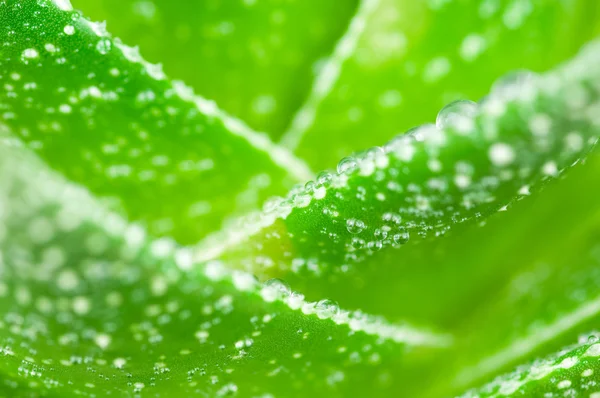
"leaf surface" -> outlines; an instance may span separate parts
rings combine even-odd
[[[439,349],[448,344],[448,337],[401,324],[393,325],[380,318],[342,310],[325,302],[310,303],[278,284],[259,285],[250,274],[229,271],[222,263],[214,262],[184,273],[175,264],[188,253],[181,246],[170,247],[165,240],[151,239],[139,225],[126,223],[117,214],[105,211],[88,192],[65,181],[20,147],[19,141],[5,136],[0,147],[0,179],[2,278],[0,285],[0,350],[4,358],[0,366],[4,389],[18,395],[24,385],[32,395],[72,396],[143,395],[163,396],[204,394],[211,396],[248,395],[303,396],[308,392],[342,396],[353,390],[386,395],[403,376],[399,372],[408,356],[418,360],[433,348]]]
[[[559,176],[582,158],[596,142],[599,132],[597,114],[597,71],[586,67],[595,63],[599,53],[596,43],[589,46],[576,58],[553,71],[540,76],[525,74],[510,75],[497,82],[489,96],[482,103],[458,102],[445,107],[438,116],[436,125],[424,125],[392,141],[383,148],[376,148],[363,152],[359,157],[343,159],[338,166],[338,173],[322,173],[316,181],[291,192],[286,199],[267,204],[265,212],[247,220],[227,233],[200,244],[198,259],[222,255],[243,267],[262,274],[283,273],[290,279],[317,278],[359,266],[380,251],[393,247],[407,246],[424,238],[441,236],[458,225],[484,219],[537,190],[547,182]]]
[[[600,344],[598,344],[598,333],[589,333],[581,336],[581,341],[577,344],[565,347],[560,351],[529,364],[520,366],[510,374],[499,376],[487,385],[470,391],[460,396],[466,398],[505,397],[538,396],[583,396],[594,398],[600,396],[600,389],[598,385],[600,367],[599,369]]]
[[[311,94],[284,135],[282,143],[292,149],[315,169],[330,168],[342,157],[388,140],[411,127],[430,121],[441,107],[454,100],[465,99],[476,101],[483,97],[497,78],[513,70],[525,69],[541,72],[569,58],[594,35],[593,29],[597,24],[598,4],[594,1],[514,0],[417,1],[401,2],[393,0],[364,0],[353,24],[338,44],[336,51],[315,81]]]
[[[330,52],[335,42],[342,34],[356,6],[357,0],[237,0],[233,1],[207,0],[192,2],[185,0],[153,0],[149,1],[119,0],[86,1],[79,0],[72,3],[95,20],[107,20],[111,31],[126,42],[139,44],[144,55],[154,62],[163,62],[168,75],[185,81],[205,97],[216,101],[226,111],[244,120],[255,129],[266,131],[275,139],[279,137],[306,95],[315,72],[319,70],[320,61]]]
[[[49,1],[31,2],[9,1],[0,6],[2,53],[0,77],[5,89],[0,93],[3,122],[51,166],[71,180],[83,184],[96,195],[105,198],[131,220],[143,221],[153,235],[174,237],[180,243],[194,243],[207,233],[219,228],[227,216],[255,206],[267,197],[286,191],[293,183],[311,176],[302,162],[218,109],[215,104],[195,95],[192,90],[181,83],[168,81],[159,65],[152,65],[142,59],[137,49],[125,45],[109,36],[102,24],[90,22],[67,5],[60,9]]]

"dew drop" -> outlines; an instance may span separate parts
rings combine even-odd
[[[339,308],[338,304],[334,301],[329,299],[325,299],[318,302],[315,307],[316,313],[318,317],[322,319],[329,318],[333,317],[339,313]]]
[[[284,200],[283,198],[279,197],[272,197],[268,199],[267,200],[263,206],[263,210],[265,213],[269,213],[277,210],[277,209]]]
[[[312,197],[311,195],[305,194],[298,194],[293,197],[293,202],[295,207],[300,208],[306,207],[310,204]]]
[[[358,163],[357,161],[354,157],[350,156],[344,158],[338,163],[337,168],[337,172],[340,174],[346,173],[350,173],[358,169]]]
[[[492,145],[489,150],[488,155],[492,163],[497,166],[501,167],[510,165],[514,161],[516,156],[514,150],[510,145],[503,143],[498,142]]]
[[[318,174],[316,180],[317,184],[322,185],[327,187],[331,184],[333,177],[331,173],[327,171],[325,171]]]
[[[461,131],[469,131],[473,126],[473,119],[478,110],[478,105],[472,101],[466,100],[459,100],[446,105],[438,114],[436,120],[436,127],[439,129],[449,128],[448,127],[457,129]]]
[[[25,50],[24,50],[22,54],[22,57],[28,59],[38,58],[39,54],[37,50],[33,48],[29,48]]]
[[[304,188],[306,192],[313,193],[316,188],[317,185],[316,182],[312,181],[308,181],[305,185],[305,187]]]
[[[585,351],[584,356],[592,357],[596,357],[600,356],[600,344],[597,343],[592,345]]]
[[[39,54],[37,50],[33,48],[28,48],[23,51],[21,56],[21,60],[27,65],[28,61],[33,59],[38,58]]]
[[[63,32],[68,35],[73,35],[75,32],[75,28],[71,25],[67,25],[63,28]]]
[[[507,99],[514,99],[519,97],[528,91],[532,89],[536,79],[536,75],[532,72],[527,70],[517,70],[503,76],[493,84],[492,89],[493,93]]]
[[[270,293],[275,295],[275,298],[284,298],[288,297],[292,293],[290,287],[287,283],[282,280],[277,278],[274,278],[269,280],[264,283],[264,288]]]
[[[383,248],[383,244],[381,241],[377,240],[378,241],[372,241],[368,242],[367,247],[370,250],[376,252],[382,249]]]
[[[361,249],[365,246],[365,240],[362,239],[357,237],[353,237],[350,243],[352,248],[356,250]]]
[[[96,45],[96,49],[100,54],[104,55],[108,53],[111,50],[112,44],[109,38],[103,38],[98,41]]]
[[[410,236],[408,232],[400,232],[402,233],[394,234],[393,236],[393,240],[395,244],[399,245],[407,243],[409,240]]]
[[[352,233],[353,234],[357,234],[363,231],[366,227],[365,223],[361,220],[360,220],[352,218],[346,221],[346,225],[348,232]]]
[[[81,18],[81,14],[82,15],[80,11],[74,11],[70,13],[70,17],[72,21],[77,21]]]

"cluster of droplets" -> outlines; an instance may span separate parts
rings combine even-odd
[[[600,347],[598,333],[593,332],[580,336],[578,344],[566,348],[555,354],[543,359],[537,360],[530,364],[518,367],[514,372],[498,377],[493,381],[483,387],[471,390],[464,394],[460,398],[492,398],[519,395],[527,396],[534,393],[539,394],[544,393],[544,397],[563,397],[582,396],[586,394],[592,398],[600,396],[597,371],[600,357]]]
[[[302,214],[311,214],[320,230],[310,230],[311,235],[327,241],[317,245],[311,253],[319,263],[324,261],[315,252],[347,262],[338,269],[347,270],[347,263],[364,261],[365,257],[388,246],[400,247],[414,237],[442,236],[454,225],[475,219],[484,213],[505,210],[512,202],[530,194],[538,182],[559,176],[562,171],[583,155],[585,144],[574,145],[579,141],[584,142],[583,133],[573,132],[565,139],[552,131],[553,115],[548,114],[541,97],[548,94],[553,100],[569,102],[571,97],[556,96],[567,84],[560,72],[541,77],[527,71],[516,71],[496,81],[490,95],[478,103],[462,100],[451,103],[440,111],[434,124],[419,126],[395,138],[382,148],[376,147],[341,160],[335,173],[325,172],[303,186],[297,186],[284,198],[274,198],[266,203],[262,213],[249,216],[233,231],[232,245],[264,230],[263,236],[281,240],[281,222],[276,233],[268,230],[279,219],[286,219],[294,212],[293,223],[283,223],[293,244],[298,237],[308,234],[309,230],[297,230],[296,220],[303,220]],[[455,146],[468,148],[476,159],[462,160],[449,150]],[[513,122],[516,115],[520,124],[518,132],[499,130]],[[286,268],[284,263],[274,259],[268,265]],[[253,259],[253,264],[265,264],[262,254]],[[347,213],[344,201],[352,201],[354,209]],[[305,255],[294,255],[292,248],[290,260],[305,259]],[[420,176],[412,180],[408,177],[413,170]],[[579,107],[585,97],[577,95]],[[298,228],[305,228],[305,221],[299,221]],[[580,74],[571,79],[586,79]],[[558,118],[570,118],[559,113]],[[260,253],[262,244],[255,247]]]
[[[277,300],[285,302],[291,309],[298,309],[307,314],[316,314],[318,318],[323,319],[335,318],[342,313],[337,303],[328,299],[324,299],[317,302],[306,302],[303,295],[292,291],[288,284],[282,280],[277,278],[273,278],[265,282],[261,290],[261,296],[268,302]]]

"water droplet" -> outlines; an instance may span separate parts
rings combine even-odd
[[[498,142],[493,144],[489,149],[488,154],[491,162],[495,165],[501,167],[510,165],[514,161],[516,156],[515,152],[511,146],[507,144]]]
[[[356,250],[363,248],[365,244],[365,240],[357,237],[353,237],[350,243],[352,248]]]
[[[350,173],[358,169],[358,163],[357,161],[354,157],[350,156],[344,158],[338,163],[337,168],[337,172],[340,174],[346,173]]]
[[[322,319],[329,318],[333,317],[339,313],[339,306],[334,300],[325,299],[318,302],[315,307],[316,313],[318,317]]]
[[[68,35],[73,35],[75,32],[75,28],[71,25],[67,25],[63,28],[63,32]]]
[[[300,208],[307,207],[310,203],[311,202],[312,196],[307,194],[299,194],[294,196],[293,200],[294,206]]]
[[[331,173],[327,171],[320,172],[317,176],[316,180],[319,185],[323,185],[327,187],[331,184],[333,177]]]
[[[388,142],[385,146],[385,151],[388,153],[395,153],[398,158],[404,161],[410,161],[415,153],[415,149],[414,145],[415,141],[415,137],[412,133],[418,129],[418,127],[412,129],[408,131],[403,135],[397,136]]]
[[[533,89],[537,76],[535,73],[527,70],[517,70],[507,74],[496,81],[492,87],[492,92],[496,95],[500,96],[505,99],[514,99],[520,97],[529,92]]]
[[[96,45],[96,49],[100,54],[104,55],[108,53],[111,50],[112,44],[109,38],[103,38],[98,41]]]
[[[279,197],[272,197],[268,199],[267,200],[263,206],[263,211],[267,213],[269,213],[276,210],[284,200],[283,198]]]
[[[438,129],[443,129],[448,127],[457,129],[461,131],[469,131],[473,126],[473,119],[477,113],[478,109],[478,105],[472,101],[464,100],[460,100],[451,103],[444,107],[439,113],[436,119],[436,125]]]
[[[364,155],[366,159],[372,160],[375,166],[379,168],[384,168],[389,164],[389,160],[383,147],[373,147],[366,151]]]
[[[367,248],[370,250],[375,252],[381,250],[383,247],[383,243],[380,241],[370,241],[369,243],[368,241]]]
[[[296,184],[289,190],[288,197],[292,197],[296,195],[304,193],[304,189],[305,189],[304,185],[300,184]]]
[[[400,233],[394,234],[393,239],[394,243],[399,245],[407,243],[409,240],[410,236],[408,232],[402,232]]]
[[[285,298],[289,296],[292,292],[288,284],[282,280],[277,278],[274,278],[269,280],[264,283],[264,287],[274,293],[280,298]]]
[[[40,55],[39,54],[37,50],[33,48],[27,48],[29,49],[25,49],[22,53],[22,59],[25,61],[36,58]]]
[[[305,187],[304,188],[306,192],[311,193],[315,190],[317,185],[315,181],[308,181],[305,185]]]
[[[352,233],[353,234],[357,234],[363,231],[366,227],[365,223],[361,220],[351,218],[346,221],[346,225],[348,232]]]
[[[70,17],[72,21],[76,21],[80,19],[82,15],[80,11],[74,11],[70,13]]]

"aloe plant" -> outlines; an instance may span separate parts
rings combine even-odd
[[[9,0],[0,3],[0,222],[0,391],[3,396],[229,396],[254,397],[323,396],[489,397],[494,396],[600,396],[600,346],[598,339],[600,240],[599,214],[600,56],[598,5],[592,0],[433,1],[403,2],[397,0],[188,2],[159,0],[74,2],[52,0]]]

